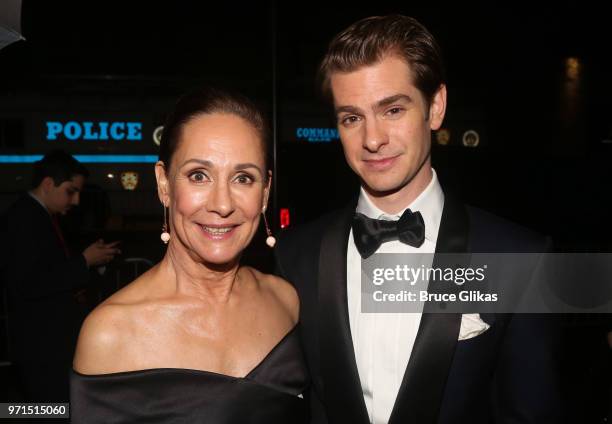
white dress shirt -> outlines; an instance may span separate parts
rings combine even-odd
[[[354,242],[352,230],[349,237],[347,256],[347,292],[350,328],[363,395],[371,424],[386,424],[389,419],[410,357],[421,319],[421,313],[361,313],[361,258]],[[410,208],[414,212],[419,211],[422,215],[425,225],[425,239],[423,244],[417,248],[395,241],[383,243],[375,253],[434,253],[440,224],[444,201],[444,195],[434,170],[433,177],[427,187],[406,209]],[[393,215],[386,214],[375,206],[362,187],[356,211],[371,218],[393,220],[398,220],[403,212]]]

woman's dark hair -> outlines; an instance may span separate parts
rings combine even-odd
[[[268,128],[263,114],[253,102],[241,94],[234,92],[217,88],[206,87],[192,91],[182,96],[177,102],[173,110],[168,117],[164,126],[160,143],[159,160],[163,162],[168,173],[173,155],[179,146],[182,130],[187,123],[198,116],[207,114],[220,113],[235,115],[243,119],[253,126],[259,134],[261,140],[266,170],[268,166]]]

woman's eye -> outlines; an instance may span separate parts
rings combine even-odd
[[[206,181],[207,177],[206,176],[203,172],[199,171],[196,171],[189,174],[189,179],[193,182],[199,183],[202,182]]]
[[[249,184],[253,182],[255,180],[250,176],[245,174],[241,174],[236,177],[235,181],[239,183],[240,184]]]

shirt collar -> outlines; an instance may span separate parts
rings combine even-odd
[[[51,214],[40,198],[37,197],[33,192],[29,191],[28,190],[28,195],[29,195],[42,206],[44,210],[51,215]]]
[[[442,213],[444,202],[444,194],[438,180],[435,170],[432,167],[432,179],[424,190],[418,195],[416,199],[404,208],[400,213],[392,215],[386,213],[373,204],[364,188],[361,186],[356,212],[360,213],[370,218],[392,220],[398,220],[406,209],[410,209],[414,212],[419,211],[423,218],[425,225],[425,238],[430,241],[435,243],[437,239]]]

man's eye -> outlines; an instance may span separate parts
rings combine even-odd
[[[341,123],[344,125],[350,125],[355,123],[359,121],[359,117],[358,117],[354,115],[350,115],[341,119]]]
[[[389,115],[394,115],[399,113],[403,111],[404,109],[400,107],[394,107],[392,108],[391,108],[385,112]]]

